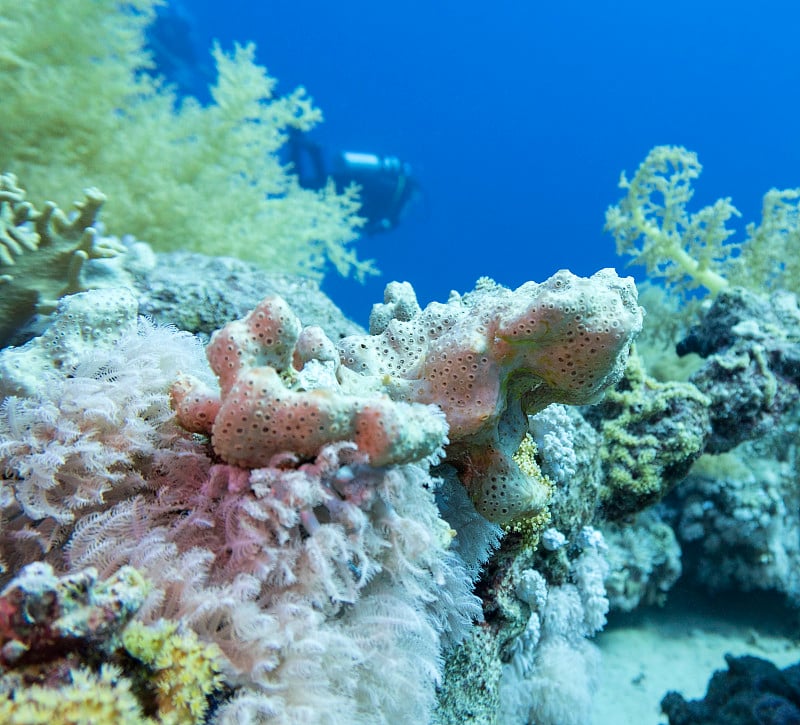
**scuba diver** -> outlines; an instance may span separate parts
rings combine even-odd
[[[302,187],[314,190],[324,187],[329,177],[333,180],[339,193],[352,184],[358,185],[361,204],[359,215],[367,219],[363,231],[368,234],[374,234],[391,230],[399,224],[412,203],[422,198],[421,187],[412,175],[410,165],[394,156],[382,156],[372,153],[344,151],[331,154],[299,132],[290,130],[287,146],[289,159]]]
[[[361,207],[358,214],[367,220],[362,230],[369,235],[391,230],[399,224],[414,201],[423,199],[419,184],[412,175],[410,165],[394,156],[381,156],[371,153],[342,152],[330,153],[299,131],[290,129],[283,159],[291,163],[301,186],[313,190],[322,189],[331,177],[339,193],[352,184],[358,185]],[[195,21],[190,11],[177,0],[158,8],[154,22],[147,28],[147,45],[154,58],[153,74],[165,77],[175,87],[179,96],[193,96],[203,103],[210,101],[209,89],[213,74],[207,63],[199,62],[198,42],[195,32]]]

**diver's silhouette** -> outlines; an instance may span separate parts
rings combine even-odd
[[[353,183],[358,185],[361,204],[359,215],[367,219],[363,231],[372,234],[390,230],[397,226],[411,203],[422,195],[420,186],[412,175],[410,165],[394,156],[380,156],[373,153],[346,151],[330,153],[300,132],[291,132],[288,141],[289,159],[301,185],[306,189],[321,189],[330,177],[335,182],[337,190],[341,191]]]
[[[382,156],[372,153],[359,153],[348,151],[330,153],[299,131],[290,129],[285,158],[291,163],[302,187],[317,190],[323,188],[330,177],[340,192],[352,184],[358,185],[361,205],[359,215],[367,220],[362,230],[369,235],[390,230],[397,226],[413,200],[423,199],[419,184],[412,175],[409,164],[393,156]],[[208,90],[212,74],[205,64],[199,64],[193,14],[177,0],[173,0],[168,6],[159,7],[154,21],[147,30],[147,44],[155,63],[152,73],[163,77],[175,87],[179,97],[190,95],[203,102],[210,100]]]

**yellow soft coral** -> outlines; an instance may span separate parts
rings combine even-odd
[[[679,146],[658,146],[651,150],[630,181],[623,172],[618,186],[626,191],[626,197],[606,211],[606,228],[616,239],[618,253],[632,255],[631,263],[645,265],[650,276],[663,278],[667,286],[683,294],[692,288],[703,287],[715,295],[729,283],[718,271],[720,263],[729,257],[737,247],[727,241],[733,232],[725,226],[728,220],[739,213],[728,198],[718,200],[712,205],[691,214],[686,208],[693,195],[692,181],[698,177],[702,168],[695,153]]]
[[[254,62],[254,46],[237,47],[229,54],[214,48],[219,80],[212,89],[213,103],[203,108],[192,98],[179,102],[173,93],[141,70],[153,64],[144,48],[144,33],[159,0],[135,0],[121,4],[115,0],[24,0],[0,0],[0,17],[4,24],[0,46],[0,94],[3,118],[0,128],[0,170],[10,169],[25,179],[30,194],[37,204],[50,197],[66,208],[73,190],[96,185],[108,195],[103,218],[111,234],[134,234],[160,250],[183,249],[238,256],[284,272],[302,272],[319,278],[328,262],[342,273],[362,276],[374,271],[369,263],[358,260],[350,246],[359,222],[354,192],[339,194],[330,186],[318,192],[304,189],[285,170],[278,155],[289,127],[306,131],[322,118],[301,88],[285,97],[273,97],[275,81]]]
[[[783,288],[796,292],[800,290],[800,188],[768,191],[764,196],[761,223],[747,225],[747,237],[743,243],[734,243],[729,239],[734,233],[726,224],[740,214],[728,198],[723,198],[692,213],[687,208],[694,194],[692,184],[700,175],[702,168],[696,153],[679,146],[657,146],[650,151],[630,181],[623,172],[619,185],[627,195],[606,211],[606,228],[616,239],[618,253],[632,256],[631,263],[644,265],[651,278],[662,279],[668,291],[676,293],[680,299],[698,296],[690,290],[706,290],[713,296],[732,284],[759,291]]]
[[[223,655],[216,645],[202,642],[193,631],[180,627],[175,621],[163,620],[154,625],[145,625],[137,621],[131,622],[123,632],[122,639],[125,650],[145,665],[150,674],[147,678],[148,686],[152,688],[156,702],[159,722],[167,725],[202,722],[208,707],[208,696],[221,687],[220,667]]]

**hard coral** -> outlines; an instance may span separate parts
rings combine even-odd
[[[17,179],[12,173],[0,174],[0,346],[6,345],[14,330],[38,312],[52,312],[58,297],[84,290],[81,278],[82,267],[87,260],[113,256],[121,252],[123,248],[110,239],[98,237],[94,226],[97,214],[105,199],[104,195],[95,189],[86,189],[84,202],[75,202],[76,214],[70,218],[53,203],[48,202],[40,212],[25,200],[25,191],[17,185]]]

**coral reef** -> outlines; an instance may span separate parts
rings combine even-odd
[[[511,422],[518,415],[527,429],[527,412],[535,412],[554,400],[581,402],[593,399],[621,373],[620,364],[641,321],[629,288],[608,272],[585,281],[563,272],[549,282],[512,292],[485,280],[474,293],[421,311],[409,285],[389,285],[385,304],[374,307],[370,335],[342,339],[337,350],[318,328],[304,328],[280,298],[267,298],[251,314],[214,334],[206,352],[220,381],[220,393],[186,378],[172,388],[178,419],[187,429],[209,435],[216,453],[227,462],[252,468],[289,453],[303,461],[336,440],[351,440],[372,465],[395,464],[430,456],[446,441],[444,428],[437,430],[414,421],[429,412],[434,402],[443,409],[454,441],[446,445],[442,473],[452,472],[465,483],[458,457],[468,450],[479,461],[481,447],[501,446],[526,486],[544,488],[548,497],[553,484],[541,473],[533,440]],[[450,660],[436,716],[443,721],[457,717],[454,699],[447,698],[483,645]],[[513,498],[501,489],[495,498],[518,514],[534,515],[535,508],[515,509]],[[309,510],[300,520],[311,531],[318,529],[320,517]],[[510,521],[490,506],[482,508],[478,496],[478,511],[494,520]],[[408,444],[409,434],[398,423],[402,419],[412,422],[416,434]],[[366,410],[370,413],[366,439],[358,422]],[[474,478],[491,477],[497,469],[470,472]],[[603,601],[601,574],[592,587]],[[455,524],[459,539],[467,534],[463,520]],[[339,511],[327,510],[324,520],[336,520]],[[444,506],[444,514],[453,523],[452,506]],[[504,640],[513,641],[514,630],[506,628]],[[403,417],[393,418],[393,406],[399,406]],[[559,468],[578,468],[573,451],[572,462]],[[364,561],[361,552],[344,560]],[[485,702],[469,707],[485,713]],[[548,517],[539,516],[537,526],[543,528]],[[582,569],[566,565],[575,577]],[[386,402],[382,408],[374,408],[382,396]],[[320,501],[327,509],[329,494]],[[340,498],[345,491],[333,484]]]
[[[256,468],[280,450],[311,456],[327,441],[353,439],[377,466],[430,456],[444,436],[444,428],[431,427],[433,418],[420,404],[437,405],[446,415],[449,433],[446,462],[455,467],[481,514],[495,523],[536,516],[546,505],[550,489],[544,477],[527,475],[515,458],[527,430],[527,416],[554,402],[584,403],[592,400],[621,376],[630,342],[642,325],[632,285],[608,270],[584,280],[562,271],[541,286],[531,283],[513,292],[488,281],[467,296],[420,310],[409,286],[389,285],[385,304],[372,311],[371,335],[346,338],[335,348],[320,329],[304,328],[282,299],[268,298],[243,320],[227,326],[213,337],[207,351],[212,368],[220,378],[221,395],[186,378],[172,389],[179,421],[190,431],[211,433],[216,453],[228,462]],[[375,390],[370,401],[355,392]]]
[[[295,278],[269,278],[243,260],[199,255],[210,250],[250,259],[268,269],[321,277],[327,265],[361,278],[375,270],[351,250],[358,225],[356,191],[304,190],[278,155],[288,132],[309,130],[322,116],[301,88],[281,98],[250,46],[211,50],[219,74],[208,106],[177,96],[152,74],[142,35],[159,1],[2,0],[0,164],[24,178],[32,203],[10,172],[0,175],[0,445],[0,716],[2,722],[241,723],[452,723],[580,725],[590,722],[600,654],[591,641],[610,611],[661,603],[682,570],[708,588],[773,589],[800,603],[800,505],[797,487],[797,421],[800,410],[800,216],[800,189],[767,192],[761,222],[735,243],[729,224],[738,213],[727,198],[692,213],[693,184],[702,170],[696,156],[682,147],[656,147],[622,186],[626,195],[605,217],[619,249],[665,287],[649,321],[663,336],[683,325],[678,354],[698,356],[688,381],[656,381],[630,346],[644,325],[635,285],[608,268],[584,279],[565,271],[511,290],[483,277],[473,291],[421,308],[409,283],[390,283],[365,333]],[[781,673],[767,663],[729,658],[729,673],[716,675],[704,703],[688,703],[674,692],[663,701],[671,722],[795,721],[798,708],[795,668]],[[91,268],[115,254],[126,270],[105,289],[87,291]],[[70,215],[62,195],[88,188]],[[172,254],[153,257],[139,237]]]
[[[136,296],[129,290],[94,290],[64,297],[41,335],[22,346],[0,351],[0,458],[3,520],[0,541],[7,583],[27,562],[46,561],[60,573],[78,575],[93,566],[103,578],[134,565],[149,589],[113,654],[67,668],[57,686],[66,693],[89,690],[94,708],[113,707],[167,722],[210,716],[213,722],[319,720],[322,712],[354,722],[494,722],[585,723],[590,714],[599,656],[591,641],[610,607],[626,611],[643,602],[660,602],[680,571],[679,550],[669,527],[652,509],[636,514],[679,481],[688,464],[726,423],[705,420],[708,392],[692,385],[650,381],[635,359],[601,406],[540,405],[554,397],[571,403],[596,396],[596,387],[570,389],[569,360],[553,374],[547,366],[571,339],[580,353],[582,337],[552,322],[586,293],[626,315],[614,277],[576,281],[561,274],[561,285],[528,286],[525,296],[484,281],[476,291],[421,311],[407,287],[393,285],[371,320],[372,332],[332,341],[319,327],[303,325],[288,304],[273,295],[214,335],[205,356],[197,338],[138,318]],[[682,502],[681,539],[719,572],[718,582],[749,588],[759,576],[767,588],[796,592],[792,496],[788,495],[794,463],[788,452],[780,478],[753,479],[747,494],[702,461],[666,503]],[[736,312],[740,293],[723,291],[692,334],[710,359],[760,343],[767,370],[791,393],[795,310],[785,296],[772,297],[773,311],[748,303],[760,326]],[[547,506],[532,513],[534,537],[508,523],[502,535],[472,504],[461,453],[488,442],[502,447],[522,477],[546,491]],[[662,493],[641,495],[620,488],[615,509],[630,515],[610,524],[609,460],[597,451],[624,437],[607,431],[624,420],[630,422],[629,480],[658,480]],[[506,319],[537,319],[540,297],[554,338],[530,336],[515,346],[496,333]],[[637,325],[634,309],[604,363],[604,384],[613,380]],[[40,685],[15,689],[14,701],[45,712],[53,693]],[[760,422],[745,429],[747,455],[776,456]],[[461,396],[462,385],[494,392],[493,418],[478,420],[488,410]],[[794,413],[775,396],[774,433],[793,450],[783,423]],[[474,369],[439,364],[478,351],[488,360]],[[177,662],[197,677],[175,697]],[[735,393],[743,380],[715,375],[708,378]],[[675,442],[689,430],[699,442],[689,450]],[[525,428],[506,427],[509,409],[521,417]],[[219,647],[218,668],[203,652]],[[703,549],[687,538],[701,532]],[[776,505],[767,508],[756,487]],[[528,400],[521,384],[535,385]]]
[[[689,378],[709,399],[712,434],[706,445],[706,452],[719,453],[730,450],[743,441],[758,438],[775,429],[781,422],[797,412],[800,399],[800,315],[796,296],[787,292],[777,292],[766,298],[741,288],[734,288],[718,296],[708,310],[678,345],[678,354],[697,353],[706,358],[705,364]]]
[[[698,586],[716,591],[735,590],[770,590],[785,594],[794,607],[800,604],[800,496],[797,486],[797,465],[796,442],[774,441],[766,450],[752,444],[744,444],[736,453],[704,457],[676,493],[679,509],[677,533],[686,552],[685,567],[687,574]],[[770,449],[787,453],[775,455]]]
[[[641,605],[663,605],[666,601],[668,592],[680,577],[683,571],[681,558],[682,552],[675,533],[670,525],[663,521],[655,508],[649,507],[625,522],[603,522],[600,528],[608,548],[606,558],[610,569],[604,581],[611,610],[629,612]]]
[[[472,627],[482,613],[472,585],[499,538],[499,530],[476,511],[463,488],[459,467],[447,459],[430,469],[446,451],[448,427],[459,432],[459,451],[467,450],[469,429],[493,440],[508,439],[508,456],[521,475],[534,473],[543,486],[545,459],[524,429],[516,441],[505,427],[510,407],[528,429],[526,413],[560,398],[572,403],[592,399],[616,378],[641,319],[629,282],[606,272],[584,281],[562,272],[548,283],[514,292],[486,282],[473,293],[424,310],[399,304],[376,307],[373,335],[344,338],[337,347],[319,327],[304,327],[282,299],[268,297],[250,314],[215,333],[208,347],[209,370],[194,337],[138,319],[136,299],[125,289],[83,292],[62,299],[42,335],[0,354],[4,400],[0,415],[3,521],[0,543],[9,576],[28,563],[43,560],[67,573],[95,567],[102,577],[134,565],[150,586],[134,625],[151,628],[122,636],[149,671],[150,708],[165,710],[175,683],[144,650],[173,651],[161,620],[178,623],[223,652],[222,680],[231,693],[214,713],[216,723],[238,722],[245,718],[301,720],[327,712],[351,722],[427,721],[433,711],[444,659],[468,635],[485,654],[513,646],[513,626],[499,639],[493,623],[482,640]],[[587,431],[559,405],[536,433],[553,448],[553,500],[566,501],[566,481],[583,468],[571,443],[553,441],[562,422],[576,439]],[[438,712],[443,721],[453,717],[455,693],[467,658],[452,656]],[[460,409],[453,398],[462,385],[493,391],[491,427],[482,426],[483,396]],[[98,688],[131,690],[116,672],[97,669],[72,673],[72,683],[88,677]],[[559,520],[577,541],[585,506],[566,507]],[[392,373],[377,367],[356,371],[355,350],[385,356]],[[440,366],[441,355],[478,355],[476,372]],[[209,688],[185,695],[187,712],[206,700]],[[567,557],[563,576],[580,581],[580,567]],[[556,549],[565,535],[553,528],[544,538]],[[413,338],[400,324],[405,315],[419,331]],[[187,667],[194,668],[191,643],[183,642]],[[478,307],[486,312],[477,328],[473,324]],[[132,691],[138,698],[143,685],[134,678]],[[316,684],[312,697],[305,685],[311,676]],[[220,683],[208,669],[205,682]],[[398,701],[395,691],[415,693]],[[541,510],[542,529],[550,514]]]
[[[0,198],[0,276],[7,291],[24,282],[27,311],[7,319],[13,347],[0,351],[0,556],[2,560],[0,720],[52,719],[60,695],[65,720],[81,710],[100,721],[136,722],[517,723],[580,725],[589,721],[599,655],[590,638],[603,627],[607,610],[661,600],[680,571],[679,548],[660,510],[640,511],[675,487],[703,450],[724,450],[785,420],[796,410],[796,310],[779,294],[765,312],[735,291],[739,267],[731,262],[726,223],[736,210],[725,200],[692,216],[686,211],[699,165],[684,149],[661,149],[626,186],[630,194],[608,221],[623,246],[682,295],[699,283],[717,295],[714,307],[683,345],[709,357],[692,383],[656,383],[628,353],[643,324],[635,286],[609,269],[584,279],[567,272],[512,290],[482,278],[473,291],[421,308],[409,283],[391,283],[365,334],[323,300],[303,304],[309,285],[290,278],[263,279],[245,262],[195,254],[216,249],[274,269],[320,276],[326,265],[360,277],[373,271],[349,247],[359,223],[354,192],[303,191],[277,156],[288,129],[308,130],[321,116],[301,89],[280,99],[250,46],[212,50],[219,74],[209,106],[181,100],[149,75],[141,38],[155,1],[59,3],[59,23],[40,28],[42,1],[0,2],[8,39],[0,82],[7,122],[0,131],[0,160],[23,176],[38,206],[46,193],[99,185],[110,195],[102,219],[112,233],[130,232],[174,254],[130,261],[124,287],[85,292],[79,263],[113,245],[147,254],[147,244],[94,233],[101,196],[93,191],[70,219],[50,203],[37,213],[8,174]],[[703,510],[679,529],[704,532],[707,545],[747,507],[690,481],[670,498]],[[776,548],[777,537],[794,536],[792,506],[757,517],[741,532],[774,557],[770,587],[796,590],[781,563],[797,561],[793,547]],[[752,249],[794,244],[796,198],[786,191],[770,197],[761,227],[750,229]],[[66,618],[35,602],[40,624],[25,631],[16,602],[34,574],[49,581],[51,604],[90,592],[91,602]],[[785,496],[794,463],[787,460],[771,496]],[[35,312],[53,312],[22,334],[19,326]],[[169,266],[189,267],[196,278],[179,282]],[[734,391],[738,402],[707,413]],[[738,303],[758,316],[757,323],[735,312]],[[130,602],[120,594],[121,580],[132,582]],[[787,262],[771,285],[794,273]],[[64,97],[87,97],[82,108]]]
[[[175,725],[203,722],[209,706],[208,698],[220,688],[221,652],[214,646],[200,643],[193,631],[181,631],[174,621],[147,625],[132,620],[144,602],[149,588],[139,572],[125,565],[105,581],[98,581],[96,570],[90,569],[58,578],[48,564],[34,563],[24,568],[0,594],[0,718],[11,725],[36,722],[83,723],[145,723]]]
[[[709,409],[712,431],[704,450],[709,453],[696,464],[687,480],[675,492],[678,534],[687,551],[686,568],[693,579],[705,587],[717,590],[733,587],[744,590],[763,589],[784,593],[795,605],[800,599],[798,532],[800,528],[797,503],[797,419],[800,408],[800,354],[798,330],[800,316],[795,295],[778,291],[765,298],[738,287],[721,292],[679,346],[679,351],[699,353],[707,358],[690,379],[711,401]]]
[[[306,326],[321,326],[332,341],[336,341],[349,335],[364,333],[363,328],[346,318],[330,299],[321,292],[317,282],[307,277],[265,273],[262,267],[231,257],[210,257],[202,254],[178,251],[158,255],[158,262],[134,273],[133,280],[139,304],[139,312],[161,324],[169,324],[193,333],[207,343],[212,333],[232,320],[242,318],[267,296],[278,296],[291,301],[293,310]]]
[[[148,586],[140,574],[132,567],[123,567],[105,581],[97,582],[97,571],[87,570],[59,579],[48,564],[34,563],[26,567],[0,594],[0,668],[7,671],[67,657],[70,652],[87,652],[104,647],[125,627],[144,602]]]
[[[35,314],[52,312],[58,298],[85,289],[86,283],[82,273],[88,260],[109,258],[125,251],[116,240],[98,235],[94,227],[97,214],[106,198],[96,189],[87,189],[84,201],[75,203],[75,214],[69,217],[51,201],[40,211],[25,199],[25,191],[17,185],[17,179],[12,173],[0,174],[0,348],[8,343],[12,333]]]
[[[510,643],[511,661],[504,665],[501,686],[500,722],[523,725],[532,722],[556,725],[580,725],[590,721],[592,693],[596,686],[600,655],[588,638],[604,626],[609,604],[603,582],[608,567],[603,556],[604,542],[598,532],[587,528],[582,532],[580,553],[573,557],[569,583],[548,586],[541,574],[534,569],[522,569],[517,565],[513,566],[514,596],[524,605],[521,611],[529,613],[523,632]]]
[[[43,558],[65,571],[77,572],[93,566],[106,576],[126,565],[136,565],[151,587],[137,617],[148,626],[167,618],[191,628],[205,642],[216,643],[225,654],[224,681],[236,691],[214,715],[217,722],[240,722],[244,718],[275,718],[287,721],[318,720],[320,712],[352,722],[424,721],[433,707],[442,651],[464,637],[480,610],[470,586],[481,562],[464,560],[449,548],[454,532],[440,517],[433,494],[440,484],[429,475],[427,461],[377,468],[351,443],[325,444],[311,460],[282,453],[267,465],[251,471],[219,462],[203,440],[178,428],[169,407],[169,387],[182,368],[211,383],[197,344],[188,336],[135,319],[128,292],[116,294],[126,325],[98,325],[88,341],[74,324],[71,302],[92,306],[92,298],[113,302],[108,292],[89,292],[67,298],[51,320],[49,337],[3,353],[7,369],[16,370],[21,394],[5,398],[0,444],[4,511],[2,550],[10,570]],[[498,534],[487,528],[471,555],[486,556]],[[442,436],[445,429],[441,415],[430,410],[431,426]],[[26,355],[40,372],[31,379],[23,362]],[[92,395],[106,403],[90,416]],[[50,507],[40,512],[28,504],[31,498]],[[313,696],[308,690],[309,677],[315,681]],[[396,692],[414,693],[398,701]],[[69,495],[79,485],[81,495]]]

